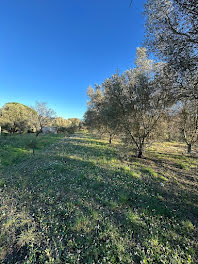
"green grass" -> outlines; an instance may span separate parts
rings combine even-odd
[[[142,167],[141,171],[142,169],[142,173],[147,174],[152,177],[153,177],[157,178],[158,176],[158,175],[153,168],[146,167]]]
[[[0,156],[0,166],[1,168],[5,166],[13,165],[21,162],[25,159],[24,158],[28,157],[31,152],[32,154],[32,149],[31,145],[33,140],[35,141],[36,139],[35,151],[38,152],[52,143],[57,139],[58,139],[63,136],[61,135],[40,135],[40,136],[36,138],[34,134],[25,134],[23,135],[13,135],[1,136],[0,139],[0,149],[1,147]]]
[[[110,146],[106,140],[98,139],[89,134],[77,134],[68,138],[57,135],[39,135],[34,157],[28,144],[34,135],[21,135],[1,138],[0,199],[0,225],[1,229],[0,242],[0,263],[42,263],[64,263],[79,264],[107,263],[111,264],[124,263],[150,263],[154,264],[169,263],[196,263],[198,256],[198,228],[197,224],[198,214],[198,175],[197,170],[198,158],[182,155],[182,146],[175,143],[154,144],[145,154],[146,158],[142,159],[133,158],[131,162],[121,160],[117,142]],[[185,164],[185,166],[178,166],[178,164]]]

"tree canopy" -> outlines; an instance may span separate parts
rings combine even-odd
[[[85,122],[95,128],[99,128],[104,127],[112,133],[118,133],[118,131],[123,134],[130,144],[135,145],[139,157],[141,158],[145,144],[152,135],[161,116],[167,105],[169,105],[171,101],[169,90],[167,87],[167,81],[164,77],[164,66],[160,63],[156,63],[149,59],[145,48],[137,48],[136,63],[135,61],[136,67],[134,69],[130,69],[120,75],[116,74],[107,79],[100,85],[96,85],[95,89],[89,88],[88,92],[90,99],[88,106],[88,110],[85,115]]]
[[[18,103],[14,102],[12,103],[7,103],[2,107],[1,112],[0,123],[3,129],[4,129],[12,133],[19,132],[24,132],[28,130],[33,128],[30,117],[32,117],[36,118],[37,114],[36,111],[25,105]]]
[[[146,38],[145,42],[148,49],[159,58],[167,62],[171,72],[175,74],[171,76],[176,88],[175,91],[179,97],[183,97],[198,98],[198,18],[198,6],[196,0],[147,0],[145,5],[146,25]]]

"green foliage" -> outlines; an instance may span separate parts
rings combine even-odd
[[[174,93],[175,97],[180,100],[182,98],[189,98],[198,99],[198,94],[197,85],[198,81],[197,77],[198,67],[197,52],[198,36],[197,25],[198,27],[197,16],[198,15],[197,8],[197,2],[189,0],[147,0],[145,5],[146,25],[146,44],[150,51],[156,56],[166,62],[169,69],[167,77],[172,83],[171,89]]]
[[[34,129],[34,125],[31,121],[32,119],[36,119],[37,115],[36,111],[32,109],[31,108],[19,103],[6,103],[1,110],[0,125],[1,125],[3,130],[5,130],[10,133],[14,133],[19,132],[17,133],[27,132],[28,130],[32,131]]]
[[[73,125],[71,126],[70,126],[65,130],[71,135],[78,131],[79,127],[78,129],[78,126]]]
[[[96,85],[96,89],[91,88],[88,92],[90,99],[88,104],[89,108],[85,115],[85,123],[90,127],[100,130],[103,128],[111,135],[120,133],[127,143],[136,148],[138,157],[141,158],[146,144],[150,139],[154,137],[156,126],[165,109],[171,102],[169,94],[167,94],[167,84],[163,69],[163,63],[155,63],[149,59],[145,48],[137,48],[136,63],[136,68],[127,70],[122,75],[116,74],[104,81],[102,85]]]

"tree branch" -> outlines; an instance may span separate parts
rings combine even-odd
[[[177,31],[177,29],[175,29],[175,28],[172,24],[169,17],[167,17],[166,20],[170,28],[175,34],[185,37],[187,37],[189,42],[191,42],[195,44],[198,44],[198,41],[194,39],[191,38],[190,35],[189,35],[186,33]]]
[[[187,4],[182,3],[177,0],[174,1],[178,4],[178,5],[184,9],[185,9],[191,13],[197,15],[198,15],[198,11],[197,11],[195,10],[197,9],[193,10],[189,8],[188,8]]]

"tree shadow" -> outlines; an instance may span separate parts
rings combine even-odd
[[[144,241],[148,241],[152,235],[150,231],[151,224],[147,218],[157,220],[158,225],[152,232],[156,235],[164,230],[164,226],[170,221],[176,221],[176,223],[181,223],[189,218],[194,224],[198,214],[198,209],[196,205],[196,200],[192,201],[184,189],[182,191],[184,196],[186,195],[188,199],[183,200],[174,193],[168,193],[159,183],[159,181],[150,179],[146,180],[143,178],[137,179],[119,169],[115,169],[104,164],[93,162],[96,159],[104,156],[108,159],[117,157],[117,153],[112,149],[97,148],[81,144],[82,140],[72,138],[63,142],[64,146],[59,149],[53,149],[49,152],[25,161],[23,165],[19,165],[7,176],[13,179],[8,185],[8,192],[16,195],[18,202],[26,206],[35,220],[39,223],[40,231],[50,238],[56,239],[61,236],[65,246],[62,250],[63,257],[65,257],[64,252],[66,246],[75,251],[80,246],[85,245],[91,247],[93,239],[97,245],[102,244],[106,245],[106,241],[112,237],[101,238],[101,234],[106,232],[107,224],[112,224],[119,230],[121,237],[134,233],[135,241],[144,247]],[[178,232],[178,236],[182,236],[182,231],[176,230],[174,226],[166,226],[166,229],[172,232]],[[99,260],[108,253],[101,247],[98,259]],[[70,236],[74,238],[76,242],[75,246],[68,243]],[[175,240],[170,238],[171,245],[175,248]],[[82,255],[83,261],[88,260],[88,256]],[[47,234],[42,230],[47,225]],[[101,225],[101,231],[96,228],[97,225]],[[134,247],[132,243],[126,247]],[[176,243],[182,244],[182,240]],[[81,251],[85,254],[85,248]],[[186,236],[191,237],[190,233]],[[197,199],[196,195],[193,199]]]

